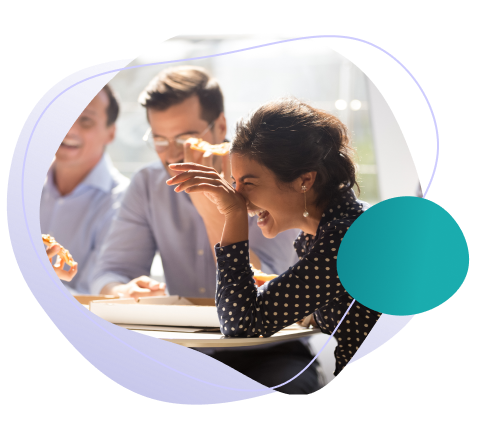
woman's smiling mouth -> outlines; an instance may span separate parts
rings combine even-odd
[[[248,212],[249,216],[253,217],[256,215],[258,215],[257,225],[262,226],[266,224],[267,219],[270,214],[267,210],[258,209],[256,210],[252,210],[248,209]]]
[[[260,212],[258,216],[259,216],[257,223],[258,226],[262,226],[266,225],[269,215],[270,215],[268,211],[265,210],[265,211]]]
[[[248,209],[248,215],[253,218],[256,214],[258,216],[257,225],[261,226],[265,225],[269,215],[270,215],[268,211],[267,210],[257,209],[254,210]]]

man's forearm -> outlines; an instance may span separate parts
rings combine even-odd
[[[215,245],[221,241],[222,234],[225,221],[225,217],[220,214],[217,215],[213,218],[209,218],[206,222],[204,219],[204,223],[206,230],[210,246],[214,257],[215,257]]]

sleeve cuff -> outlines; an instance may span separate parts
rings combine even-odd
[[[233,244],[227,246],[221,247],[219,242],[215,246],[215,250],[217,261],[221,261],[225,262],[236,263],[245,261],[249,261],[249,240],[243,241]]]
[[[115,273],[106,273],[98,278],[91,284],[90,289],[90,295],[99,295],[102,289],[108,284],[112,282],[118,282],[122,284],[127,284],[130,280],[129,278]]]
[[[249,240],[243,241],[223,247],[218,244],[215,247],[217,262],[218,279],[221,280],[223,279],[222,284],[230,282],[236,283],[246,274],[251,273],[249,258]],[[224,279],[226,275],[228,275],[227,280]]]

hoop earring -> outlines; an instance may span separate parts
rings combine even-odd
[[[302,185],[302,190],[304,194],[305,208],[303,215],[305,218],[309,216],[309,212],[307,211],[306,200],[306,191],[307,189],[305,185]]]

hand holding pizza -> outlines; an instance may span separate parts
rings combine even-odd
[[[72,260],[71,255],[67,256],[63,253],[68,250],[66,250],[59,244],[55,241],[50,242],[46,243],[44,238],[45,245],[47,245],[46,252],[55,272],[60,279],[66,281],[71,281],[77,273],[78,268],[78,264]],[[68,264],[71,267],[68,271],[64,269],[64,264]],[[53,266],[52,260],[55,255],[57,256],[56,262]]]

